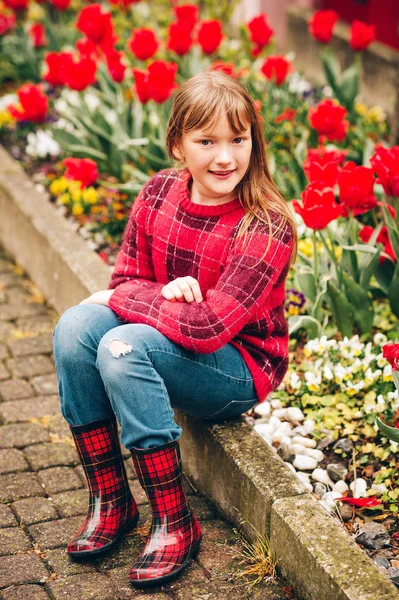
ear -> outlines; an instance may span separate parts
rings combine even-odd
[[[182,162],[184,161],[184,157],[182,153],[182,152],[178,146],[173,146],[172,153],[174,157],[178,160]]]

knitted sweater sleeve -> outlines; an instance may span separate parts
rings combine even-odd
[[[124,233],[122,244],[118,255],[108,288],[113,289],[126,282],[131,282],[135,281],[142,286],[153,289],[161,289],[162,285],[158,284],[155,280],[155,276],[150,249],[150,242],[145,232],[145,223],[148,215],[146,197],[148,188],[150,181],[143,188],[135,201],[130,214],[128,223]]]
[[[235,242],[228,256],[224,270],[214,288],[207,290],[206,297],[201,303],[173,302],[167,300],[156,290],[133,284],[129,281],[118,286],[109,301],[110,308],[126,321],[134,323],[143,323],[154,327],[170,339],[189,350],[201,353],[212,353],[230,342],[251,319],[254,314],[271,296],[273,288],[281,276],[281,283],[286,274],[287,266],[292,248],[292,230],[287,222],[278,233],[273,233],[273,240],[266,255],[262,258],[269,239],[264,227],[254,227],[248,237],[248,243],[241,250],[241,240]],[[279,286],[280,297],[284,286]],[[282,301],[282,297],[273,301]]]

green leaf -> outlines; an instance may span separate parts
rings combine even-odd
[[[381,249],[377,249],[377,251],[371,259],[367,263],[367,258],[361,265],[360,285],[366,290],[368,290],[370,286],[370,282],[371,278],[374,274],[379,264],[379,258],[381,253]]]
[[[384,218],[388,229],[390,241],[397,259],[399,262],[399,230],[397,225],[389,210],[384,203],[383,208]]]
[[[98,180],[98,184],[106,188],[114,189],[123,192],[134,194],[138,193],[142,189],[143,185],[139,183],[135,182],[129,182],[122,184],[118,184],[111,182],[103,180]]]
[[[333,283],[330,280],[327,284],[327,292],[332,312],[339,330],[343,336],[351,337],[353,329],[354,319],[354,310],[351,304],[347,300],[344,293],[337,289]]]
[[[317,293],[317,287],[315,278],[313,270],[309,267],[305,266],[300,266],[299,271],[296,275],[296,279],[300,288],[302,292],[311,304],[315,301]]]
[[[315,319],[307,315],[297,315],[288,317],[289,335],[302,328],[306,329],[309,339],[313,339],[320,336],[321,328],[321,324]]]
[[[336,57],[330,50],[326,49],[325,51],[321,53],[321,59],[323,67],[327,82],[333,90],[336,96],[339,97],[340,90],[339,89],[339,80],[341,73],[340,65]]]
[[[393,441],[399,443],[399,429],[392,427],[388,426],[384,423],[377,417],[376,418],[376,422],[379,429],[384,436]]]
[[[352,111],[355,99],[358,94],[359,90],[359,85],[360,71],[359,64],[360,63],[356,62],[343,72],[340,85],[340,92],[342,100],[344,106]]]
[[[391,309],[395,316],[399,318],[399,263],[397,263],[388,293],[388,297]]]
[[[95,160],[107,161],[108,158],[106,154],[100,151],[94,149],[87,146],[81,145],[69,145],[64,149],[75,156],[84,158],[86,157]]]
[[[369,297],[365,289],[346,273],[343,271],[342,275],[347,297],[347,298],[354,309],[354,321],[359,327],[363,334],[371,332],[374,316],[374,311],[372,305],[372,297]]]
[[[75,135],[67,131],[59,129],[55,127],[51,129],[54,138],[58,143],[63,150],[65,146],[73,145],[79,146],[85,143]]]

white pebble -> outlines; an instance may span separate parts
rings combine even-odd
[[[269,420],[269,425],[272,429],[273,434],[281,424],[281,421],[277,417],[271,416]]]
[[[313,485],[309,482],[302,482],[305,487],[309,492],[313,492]]]
[[[275,409],[281,408],[282,406],[281,401],[277,399],[272,399],[270,403],[272,408]]]
[[[285,408],[281,408],[273,410],[272,415],[280,419],[282,419],[286,418],[287,409]]]
[[[379,496],[386,492],[387,490],[387,488],[385,484],[383,483],[379,484],[372,484],[372,488],[371,489],[373,493],[373,495]]]
[[[316,468],[312,473],[312,477],[314,480],[324,484],[327,485],[332,488],[334,484],[333,482],[328,475],[326,470],[320,468]]]
[[[315,425],[315,421],[311,419],[308,419],[303,422],[303,427],[306,429],[308,434],[312,433],[314,429]]]
[[[298,443],[306,447],[310,448],[314,448],[317,446],[317,442],[315,440],[308,438],[300,436],[294,436],[293,439],[293,443]]]
[[[269,416],[271,411],[270,403],[266,401],[264,401],[256,406],[254,410],[255,413],[261,416],[266,417],[264,416]]]
[[[270,437],[270,441],[273,433],[272,429],[268,423],[260,423],[254,425],[254,430],[260,435],[264,438],[266,437]]]
[[[322,496],[321,503],[329,512],[333,512],[336,506],[336,499],[338,499],[342,495],[338,492],[332,491],[328,491],[330,492],[327,492]]]
[[[295,444],[295,443],[291,445],[291,450],[296,454],[304,454],[306,449],[302,444]]]
[[[349,487],[344,480],[340,480],[339,481],[335,483],[333,487],[333,491],[335,491],[341,493],[341,494],[349,490]]]
[[[324,459],[324,455],[322,451],[316,449],[310,448],[305,448],[305,450],[304,454],[308,455],[306,456],[311,456],[317,460],[319,462],[320,462]]]
[[[294,467],[300,470],[311,470],[313,471],[317,466],[317,462],[314,458],[301,454],[300,455],[296,455],[295,459],[293,463]]]
[[[296,474],[298,478],[302,481],[306,483],[310,483],[310,474],[305,472],[297,471]]]
[[[291,437],[287,436],[283,436],[281,439],[281,444],[285,444],[290,447],[291,447]]]
[[[286,412],[286,415],[289,420],[296,423],[298,422],[302,422],[305,418],[305,416],[300,408],[294,407],[289,407]]]
[[[298,425],[292,429],[292,435],[302,436],[306,436],[307,435],[307,431],[305,427],[302,425]]]
[[[350,484],[350,489],[352,492],[354,497],[357,498],[366,497],[367,495],[367,485],[366,481],[362,478],[358,478],[351,483]]]
[[[296,471],[294,467],[291,463],[287,462],[285,462],[285,466],[286,464],[295,474],[296,472]]]

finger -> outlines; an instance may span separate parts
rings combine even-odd
[[[203,299],[202,293],[199,284],[197,280],[191,277],[188,277],[189,282],[194,298],[196,302],[201,302]]]
[[[189,283],[186,278],[182,278],[182,279],[175,280],[182,293],[186,301],[190,303],[194,301],[194,295],[191,288]]]
[[[173,295],[176,300],[184,299],[184,294],[182,290],[181,290],[177,281],[178,280],[174,280],[174,281],[168,283],[167,288],[171,291]]]
[[[172,291],[166,286],[164,286],[161,291],[161,295],[165,298],[170,301],[175,301],[175,298]]]

